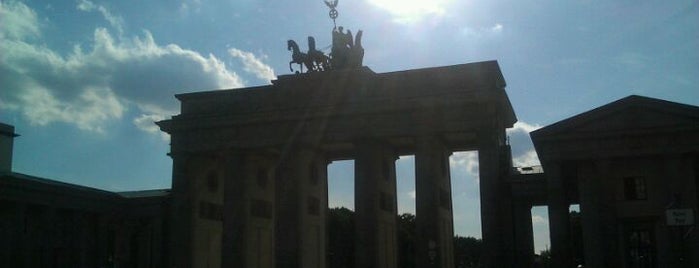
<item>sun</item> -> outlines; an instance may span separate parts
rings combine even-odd
[[[384,9],[392,15],[395,21],[399,22],[408,23],[417,22],[427,17],[434,16],[443,16],[446,12],[446,5],[453,0],[368,0],[368,2],[380,8]]]

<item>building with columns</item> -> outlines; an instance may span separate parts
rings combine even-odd
[[[418,267],[453,267],[453,228],[449,156],[455,151],[477,150],[479,155],[484,261],[489,267],[514,266],[510,193],[506,180],[510,170],[509,148],[505,143],[505,129],[511,127],[517,120],[505,91],[505,81],[496,61],[377,74],[367,68],[281,76],[269,86],[222,91],[201,92],[176,95],[181,102],[181,114],[157,123],[170,136],[173,165],[172,218],[172,261],[186,266],[204,267],[203,261],[220,258],[222,267],[325,267],[327,188],[327,165],[334,160],[355,159],[355,267],[397,267],[397,212],[395,160],[401,155],[415,154],[416,194],[416,259]],[[203,211],[217,211],[217,217],[210,217]]]
[[[699,267],[699,233],[694,229],[698,203],[699,181],[699,107],[638,96],[630,96],[542,128],[530,133],[545,172],[546,202],[548,206],[552,256],[555,267],[574,267],[575,258],[572,250],[569,206],[579,203],[583,243],[582,247],[585,267],[621,267],[630,268],[653,267]]]
[[[496,61],[377,74],[367,68],[281,76],[269,86],[180,94],[181,113],[156,124],[172,136],[169,156],[173,159],[172,189],[115,193],[17,173],[11,170],[13,127],[0,123],[0,262],[17,267],[85,267],[108,266],[145,267],[327,267],[328,163],[337,160],[355,159],[355,266],[381,268],[398,266],[396,180],[395,160],[401,155],[415,155],[416,213],[416,235],[415,256],[417,267],[453,268],[453,215],[449,156],[456,151],[478,151],[483,248],[482,267],[535,267],[531,206],[548,206],[553,267],[616,267],[633,268],[698,267],[699,237],[694,229],[699,189],[699,107],[633,95],[530,133],[543,166],[530,168],[514,168],[505,130],[518,121],[505,91],[505,81]],[[571,222],[570,206],[580,205],[579,218]]]

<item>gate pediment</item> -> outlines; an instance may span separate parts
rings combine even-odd
[[[644,131],[664,131],[678,128],[699,127],[699,107],[639,96],[633,95],[614,102],[558,122],[533,132],[531,137],[541,139],[560,137],[584,136],[589,135],[597,136],[605,134],[626,133]]]
[[[540,159],[546,160],[563,159],[577,159],[647,155],[662,153],[685,153],[699,150],[699,107],[639,96],[633,95],[589,111],[558,122],[530,133],[532,139]]]

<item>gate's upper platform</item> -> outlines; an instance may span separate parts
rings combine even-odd
[[[176,96],[181,102],[181,113],[168,120],[157,122],[162,130],[172,135],[173,147],[180,146],[182,150],[202,150],[213,145],[194,145],[204,139],[210,144],[219,140],[229,147],[261,147],[282,145],[294,137],[297,141],[327,146],[351,142],[365,138],[391,139],[397,146],[410,147],[410,137],[430,133],[440,135],[456,149],[471,149],[475,133],[484,128],[510,128],[517,120],[505,90],[505,81],[496,60],[466,64],[383,73],[375,73],[366,67],[354,69],[280,76],[268,86],[180,94]]]

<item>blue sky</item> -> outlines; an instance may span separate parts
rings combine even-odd
[[[179,113],[175,93],[242,87],[268,84],[277,75],[289,74],[286,39],[295,39],[305,51],[307,35],[315,36],[319,49],[330,45],[332,24],[322,0],[270,1],[239,0],[233,1],[186,0],[182,1],[4,1],[0,1],[0,122],[13,124],[21,135],[15,142],[14,171],[115,191],[170,187],[171,161],[166,155],[169,139],[151,123]],[[634,93],[699,106],[699,4],[695,1],[568,1],[344,0],[339,2],[337,23],[353,31],[364,30],[365,64],[377,73],[497,59],[508,83],[507,92],[520,121],[509,133],[517,166],[538,164],[527,132]],[[456,153],[451,157],[456,234],[480,237],[477,153]],[[352,162],[331,164],[331,206],[352,206],[352,182]],[[397,160],[399,208],[404,212],[414,212],[414,164],[410,156]],[[533,219],[538,250],[546,246],[546,210],[535,209]]]

